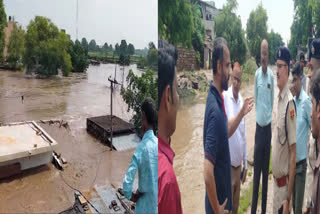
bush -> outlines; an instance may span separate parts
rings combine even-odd
[[[252,57],[250,57],[242,67],[242,82],[249,82],[253,75],[255,75],[255,73],[258,68],[256,64],[256,62],[254,58]]]
[[[250,74],[254,75],[256,71],[258,68],[256,64],[255,59],[252,57],[250,57],[242,67],[243,74],[244,73]]]

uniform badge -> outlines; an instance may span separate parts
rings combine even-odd
[[[311,51],[311,52],[314,56],[315,53],[315,49],[314,46],[312,46]]]
[[[290,109],[290,116],[291,120],[293,120],[295,115],[295,112],[293,108],[291,111]]]

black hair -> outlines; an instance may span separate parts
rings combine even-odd
[[[298,61],[294,66],[291,72],[293,76],[294,75],[295,75],[299,77],[302,75],[302,70]]]
[[[310,91],[312,96],[314,97],[316,101],[316,105],[318,105],[320,100],[320,69],[318,69],[314,74],[311,81]]]
[[[223,60],[224,48],[227,47],[227,42],[223,37],[219,37],[214,40],[212,55],[212,62],[213,74],[215,74],[217,73],[217,69],[218,61],[219,60],[222,65]]]
[[[303,52],[300,52],[300,56],[299,59],[300,61],[303,57],[303,60],[305,60],[305,56]]]
[[[151,98],[146,98],[143,102],[141,106],[141,112],[145,114],[147,122],[154,128],[156,127],[157,121],[157,113],[156,108],[154,102],[155,101]]]
[[[164,91],[167,86],[170,85],[171,91],[172,94],[172,86],[175,74],[175,67],[177,62],[178,54],[177,49],[172,45],[165,41],[160,39],[158,42],[158,108],[160,105],[161,99]]]

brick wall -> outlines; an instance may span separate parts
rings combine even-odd
[[[177,70],[180,71],[184,70],[191,71],[192,69],[197,70],[199,70],[199,66],[197,62],[196,53],[193,48],[189,49],[178,47],[178,55],[177,66]]]

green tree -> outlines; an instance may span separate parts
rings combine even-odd
[[[3,61],[4,59],[3,53],[5,45],[5,35],[4,30],[7,25],[7,17],[5,12],[4,3],[3,5],[3,0],[0,0],[0,61]]]
[[[89,64],[88,60],[88,56],[87,56],[83,47],[81,44],[77,39],[73,45],[72,43],[72,49],[71,47],[70,53],[72,65],[72,71],[75,72],[83,72],[87,69]]]
[[[234,13],[237,8],[237,4],[236,0],[227,0],[227,4],[223,6],[221,13],[216,17],[215,31],[217,37],[222,37],[227,40],[230,53],[230,58],[232,63],[238,61],[242,66],[246,60],[247,50],[247,46],[244,34],[244,30],[242,29],[242,25],[240,17],[239,17]]]
[[[309,0],[308,3],[309,5],[307,6],[311,7],[312,15],[312,23],[314,27],[315,37],[315,38],[319,38],[320,36],[320,4],[320,0]]]
[[[148,46],[149,50],[148,51],[152,49],[156,49],[156,47],[154,43],[153,42],[149,42]]]
[[[128,112],[133,109],[134,114],[132,118],[132,122],[133,122],[135,127],[139,132],[141,129],[141,103],[143,103],[144,99],[148,97],[152,98],[156,103],[158,99],[157,81],[154,77],[154,73],[150,70],[142,73],[141,77],[134,74],[132,70],[130,70],[127,79],[128,83],[129,83],[127,88],[121,88],[121,95],[128,106]]]
[[[268,38],[269,56],[269,62],[270,64],[274,64],[275,62],[275,54],[277,50],[279,47],[284,45],[284,43],[280,34],[278,33],[274,33],[273,28],[269,34],[268,32]]]
[[[251,12],[249,18],[247,22],[247,28],[246,30],[248,43],[251,56],[253,56],[256,60],[257,65],[260,65],[260,57],[261,43],[263,39],[267,39],[267,22],[268,18],[266,10],[262,7],[262,3],[260,3],[256,9],[252,11]]]
[[[112,51],[113,51],[113,48],[111,43],[109,46],[109,50]]]
[[[205,29],[201,16],[201,10],[197,4],[193,4],[192,6],[193,20],[194,28],[193,26],[192,41],[192,45],[198,57],[197,56],[198,64],[201,66],[199,67],[203,67],[203,62],[204,46],[205,32],[206,34]]]
[[[315,2],[315,1],[295,0],[294,1],[294,10],[295,12],[293,22],[290,29],[291,29],[291,36],[290,41],[288,47],[289,47],[292,58],[297,55],[299,49],[305,50],[309,40],[312,36],[312,24],[313,14],[317,14],[319,13],[319,10],[314,13],[313,13],[312,4],[311,2]],[[316,8],[317,6],[313,7]]]
[[[59,29],[47,18],[39,16],[36,16],[34,20],[31,20],[27,28],[27,32],[25,36],[25,49],[23,57],[23,62],[26,67],[28,72],[35,72],[38,74],[46,76],[54,75],[58,74],[58,69],[62,70],[64,76],[67,76],[70,71],[71,71],[72,67],[70,54],[68,52],[70,48],[71,43],[69,38],[64,31],[59,31]]]
[[[135,49],[133,44],[129,43],[128,48],[128,54],[130,55],[134,55],[135,53]]]
[[[89,51],[93,51],[91,52],[97,51],[97,45],[95,40],[93,38],[89,43],[88,47]]]
[[[126,40],[121,40],[120,47],[120,51],[119,49],[120,53],[120,54],[125,55],[129,54],[128,53],[128,49],[127,51],[128,48]]]
[[[5,36],[4,29],[7,25],[7,16],[4,8],[3,1],[4,0],[0,0],[0,61],[2,61],[4,60],[3,49],[4,51],[5,41]]]
[[[191,2],[187,0],[162,0],[158,2],[158,27],[159,35],[164,39],[175,45],[181,44],[186,47],[191,47],[192,43],[193,26],[193,22],[192,9]]]
[[[154,70],[158,70],[158,52],[156,48],[152,48],[154,49],[149,49],[147,57],[147,65],[153,69]]]
[[[115,48],[114,54],[116,55],[120,55],[120,47],[118,43],[116,43]]]
[[[108,52],[109,50],[109,46],[107,42],[105,42],[102,48],[103,52]]]
[[[87,41],[86,38],[82,38],[81,43],[81,44],[85,51],[86,55],[87,55],[89,50],[89,46]]]
[[[15,69],[17,68],[19,63],[22,62],[22,58],[24,49],[24,31],[21,26],[17,26],[17,25],[15,22],[13,25],[13,30],[10,37],[9,41],[8,50],[7,61],[9,62],[10,66],[10,67]]]

